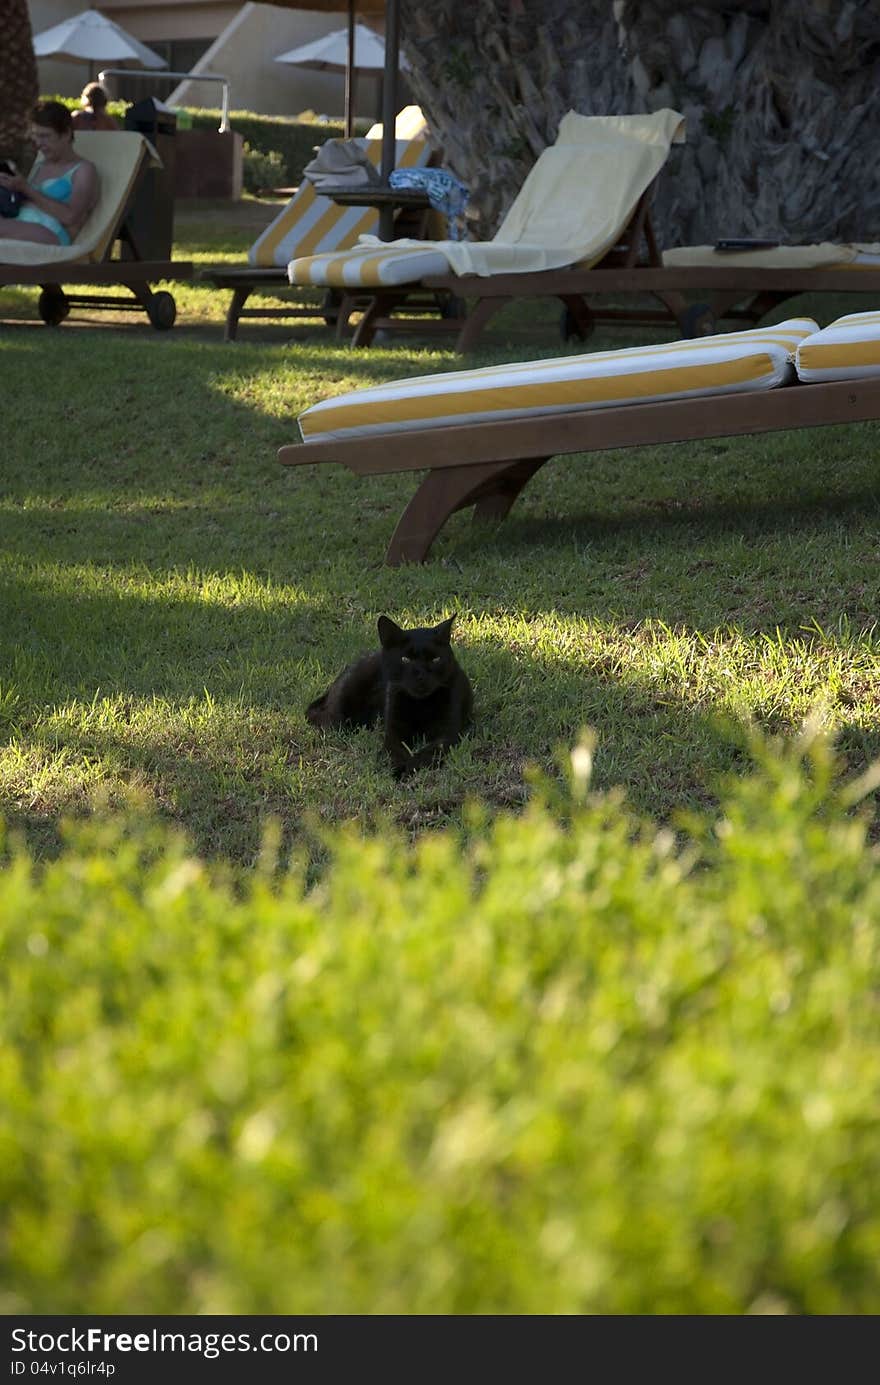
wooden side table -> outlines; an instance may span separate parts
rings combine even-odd
[[[375,206],[380,212],[379,239],[390,240],[400,236],[422,237],[425,217],[432,206],[426,192],[415,189],[399,189],[368,184],[361,187],[321,187],[320,193],[343,206]],[[393,216],[396,208],[398,217]]]

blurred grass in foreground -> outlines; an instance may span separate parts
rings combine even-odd
[[[6,1313],[876,1313],[880,1307],[880,973],[880,874],[857,804],[878,775],[837,790],[827,745],[815,739],[781,751],[757,747],[760,768],[733,782],[718,815],[693,817],[675,836],[587,789],[592,740],[574,751],[568,789],[543,783],[522,815],[470,816],[465,831],[428,834],[413,848],[397,834],[331,833],[328,867],[314,887],[276,866],[277,837],[267,835],[258,869],[243,876],[203,863],[156,825],[81,824],[58,859],[39,870],[16,848],[1,873],[0,1197]]]

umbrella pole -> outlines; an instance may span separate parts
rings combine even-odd
[[[386,0],[385,57],[382,100],[383,130],[381,176],[383,185],[388,186],[391,173],[395,165],[396,146],[397,75],[399,63],[399,11],[398,0]],[[379,237],[383,240],[392,240],[393,226],[393,209],[390,205],[380,209]]]
[[[344,107],[345,115],[345,138],[350,138],[353,133],[354,111],[355,59],[355,0],[349,0],[348,7],[348,36]]]

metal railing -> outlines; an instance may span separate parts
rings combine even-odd
[[[222,95],[221,118],[219,132],[225,133],[230,131],[229,116],[229,93],[230,79],[222,75],[169,71],[165,69],[153,71],[128,68],[104,68],[98,74],[98,80],[103,82],[106,76],[123,75],[127,77],[145,78],[157,80],[169,78],[185,79],[196,82],[220,82],[223,88]]]

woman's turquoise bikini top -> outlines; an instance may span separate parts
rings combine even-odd
[[[71,244],[70,234],[57,218],[26,201],[22,205],[18,214],[18,220],[43,225],[58,237],[60,244],[67,246]],[[41,183],[34,182],[33,186],[46,196],[63,203],[68,203],[71,199],[73,187],[73,176],[80,163],[78,162],[64,173]]]

